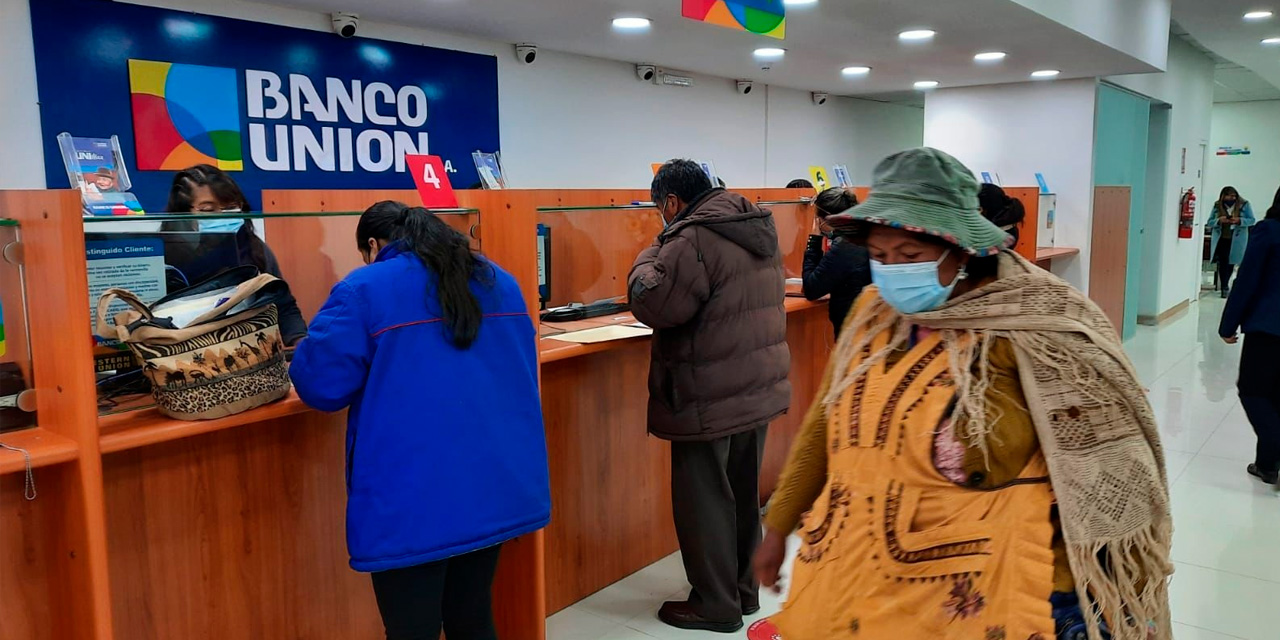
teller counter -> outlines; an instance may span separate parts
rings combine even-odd
[[[646,434],[650,338],[637,337],[586,343],[565,341],[577,332],[611,326],[630,326],[636,322],[631,313],[621,312],[577,321],[541,323],[542,396],[551,466],[553,517],[546,534],[547,612],[553,613],[678,550],[672,521],[669,444]],[[653,242],[663,225],[653,206],[540,208],[536,219],[548,232],[549,307],[618,298],[625,301],[628,274],[637,254]],[[791,411],[771,424],[760,486],[762,497],[770,495],[804,413],[817,390],[833,339],[825,302],[811,303],[798,296],[798,286],[790,286],[786,303],[793,386]],[[790,200],[762,205],[773,212],[788,276],[799,278],[812,210],[806,201]]]

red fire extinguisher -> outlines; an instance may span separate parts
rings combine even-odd
[[[1188,239],[1193,237],[1194,220],[1196,208],[1196,196],[1194,192],[1194,188],[1190,188],[1181,197],[1178,232],[1178,237],[1184,239]]]

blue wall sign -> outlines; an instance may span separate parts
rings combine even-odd
[[[174,171],[196,164],[212,164],[230,172],[257,208],[261,189],[361,189],[413,188],[402,157],[416,153],[438,155],[456,172],[449,179],[463,188],[479,182],[470,153],[499,151],[497,60],[492,56],[360,38],[344,39],[329,33],[97,0],[30,0],[47,179],[50,189],[68,186],[56,140],[58,133],[104,138],[118,134],[135,193],[149,212],[163,211]]]

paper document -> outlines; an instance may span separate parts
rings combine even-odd
[[[652,335],[652,330],[647,328],[640,328],[632,326],[617,325],[613,326],[606,326],[545,337],[549,339],[582,344],[590,344]]]

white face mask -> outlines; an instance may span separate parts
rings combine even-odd
[[[902,314],[909,315],[933,310],[938,308],[948,300],[958,283],[968,276],[962,266],[953,281],[945,286],[940,283],[939,268],[950,252],[949,248],[937,261],[888,265],[875,260],[870,261],[872,277],[883,299]]]

